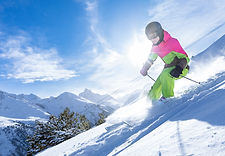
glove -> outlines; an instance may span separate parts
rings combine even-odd
[[[181,75],[183,70],[180,66],[176,65],[176,66],[170,73],[171,76],[177,78]]]
[[[147,61],[143,66],[141,70],[140,69],[140,73],[144,76],[148,75],[147,74],[147,70],[148,71],[152,64],[151,62]]]

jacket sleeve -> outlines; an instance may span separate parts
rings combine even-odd
[[[168,47],[171,51],[164,57],[163,58],[163,59],[165,63],[165,67],[178,66],[180,66],[183,70],[186,67],[190,60],[188,57],[187,53],[184,50],[181,46],[178,40],[174,38],[171,38],[168,42],[169,47]]]
[[[156,53],[152,52],[149,54],[148,60],[147,61],[151,63],[152,65],[157,58],[158,56]]]

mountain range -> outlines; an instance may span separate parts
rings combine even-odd
[[[0,155],[11,154],[17,153],[17,155],[25,155],[26,153],[27,144],[25,143],[26,137],[32,130],[32,126],[35,120],[43,121],[47,120],[50,114],[57,116],[67,107],[72,111],[85,115],[92,125],[96,123],[99,118],[99,113],[103,113],[107,115],[111,113],[115,110],[115,106],[116,100],[112,97],[108,95],[102,95],[94,93],[86,88],[79,96],[68,92],[65,92],[56,97],[51,97],[43,99],[33,94],[28,95],[20,94],[18,95],[0,91],[0,150]]]

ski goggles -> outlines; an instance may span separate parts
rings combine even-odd
[[[158,35],[155,31],[155,33],[148,34],[147,36],[149,40],[151,40],[159,36]]]

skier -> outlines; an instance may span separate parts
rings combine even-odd
[[[147,60],[140,71],[140,73],[144,76],[146,76],[149,69],[153,64],[153,63],[157,58],[158,56],[162,59],[165,64],[163,70],[153,85],[151,89],[148,94],[151,100],[155,101],[156,100],[160,99],[160,101],[164,101],[167,98],[173,97],[174,95],[174,81],[181,78],[187,74],[189,70],[188,62],[190,61],[187,54],[183,49],[180,44],[178,40],[172,37],[171,36],[168,32],[164,30],[159,22],[151,22],[146,26],[145,33],[147,37],[153,44],[151,51]]]

